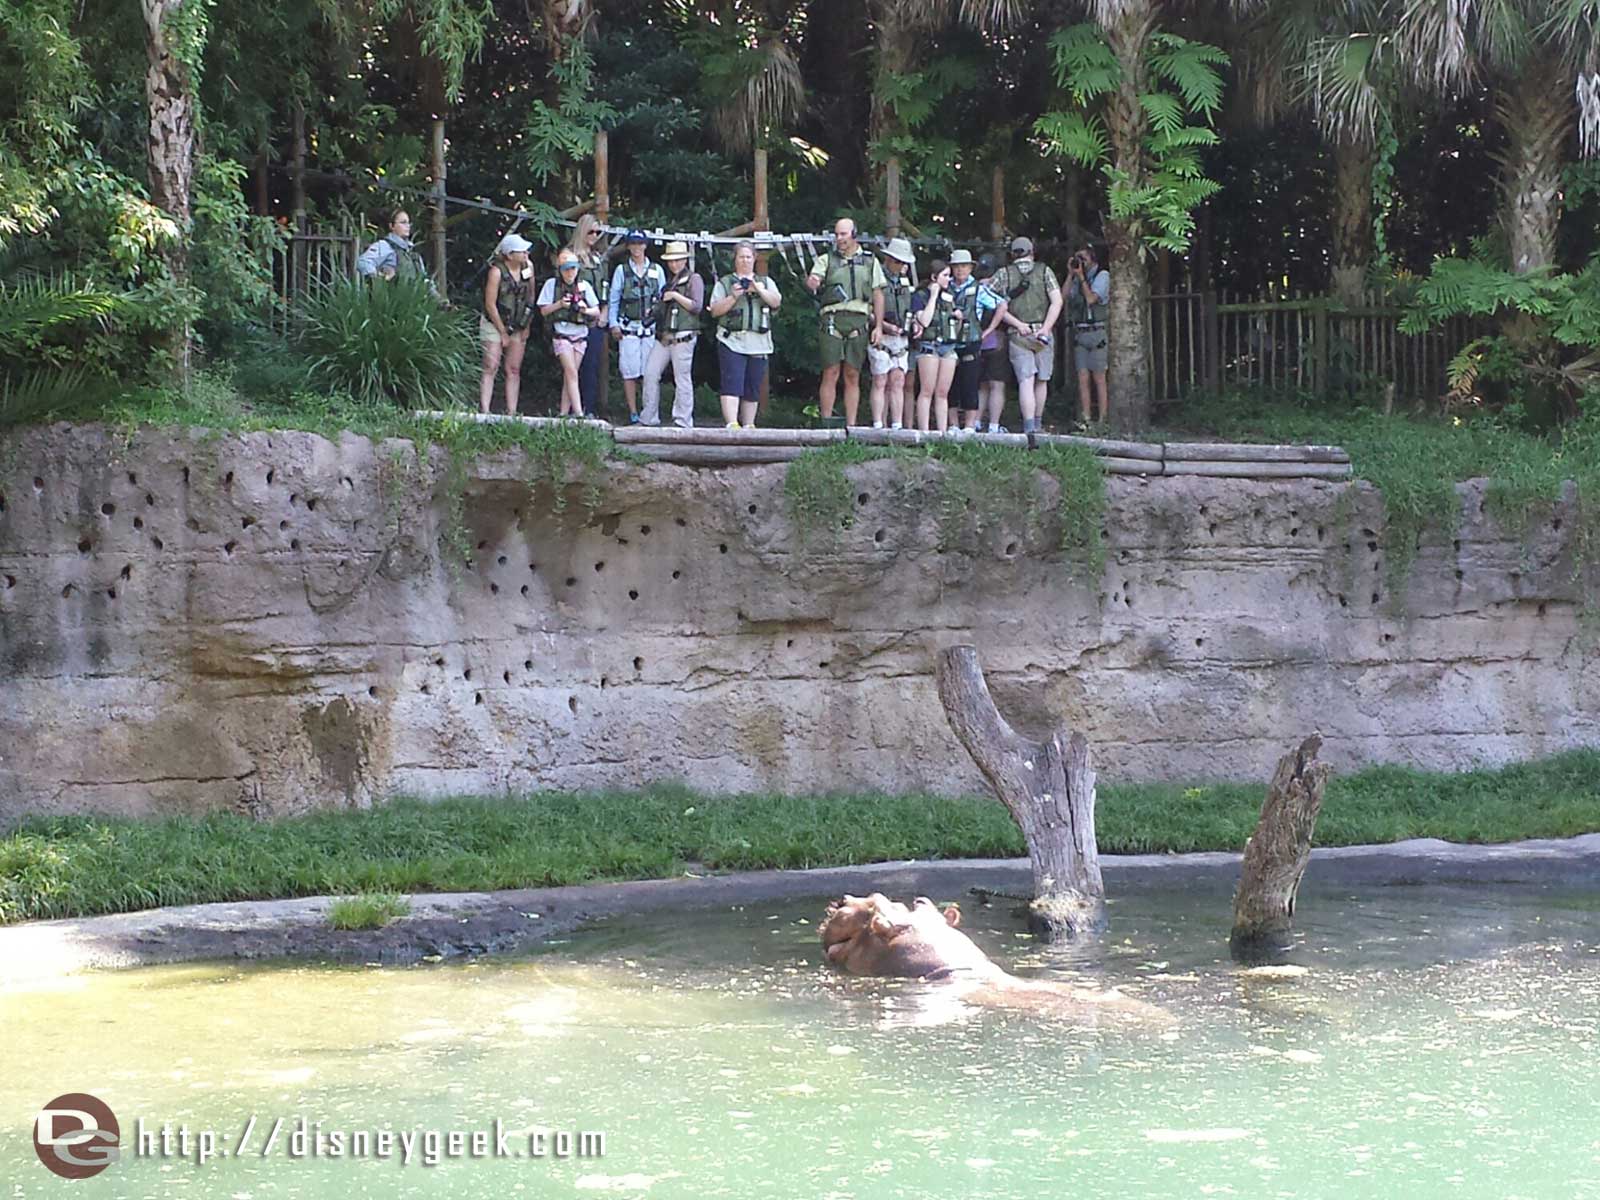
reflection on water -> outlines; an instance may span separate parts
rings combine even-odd
[[[1146,893],[1114,899],[1108,937],[1086,949],[1038,948],[1003,911],[967,908],[967,925],[985,948],[1020,973],[1120,988],[1180,1015],[1175,1031],[1080,1028],[1018,1013],[964,1010],[937,986],[839,978],[823,968],[814,930],[824,903],[626,919],[578,934],[527,959],[385,968],[189,966],[94,976],[0,997],[10,1067],[0,1080],[0,1175],[19,1195],[288,1197],[451,1196],[940,1197],[1459,1197],[1600,1198],[1600,1105],[1591,1075],[1600,1055],[1600,919],[1593,897],[1527,890],[1387,889],[1362,898],[1310,889],[1302,896],[1295,969],[1241,972],[1226,959],[1227,892]],[[96,1179],[65,1185],[35,1162],[28,1135],[34,1114],[51,1096],[80,1089],[102,1096],[118,1114],[130,1156],[136,1120],[218,1130],[224,1148],[257,1120],[244,1156],[206,1163],[129,1156]],[[530,1133],[605,1132],[605,1157],[446,1161],[435,1167],[288,1155],[289,1134],[300,1117],[323,1131],[502,1129],[519,1150]],[[258,1153],[268,1125],[283,1117],[283,1135],[268,1158]]]

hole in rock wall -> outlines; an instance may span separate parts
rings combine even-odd
[[[42,477],[35,477],[33,481],[33,485],[36,491],[42,491],[44,487],[44,483]]]
[[[132,564],[126,564],[122,569],[120,573],[120,578],[125,581],[131,580],[132,568]]]
[[[133,472],[129,472],[127,475],[128,482],[130,486],[137,487],[138,485],[137,475]]]
[[[275,475],[274,469],[269,469],[266,475],[266,483],[270,486],[274,483]]]
[[[672,573],[672,579],[677,580],[681,578],[681,570],[674,570]]]
[[[314,512],[316,509],[318,502],[316,498],[311,498],[306,501],[306,506],[308,510]]]
[[[508,560],[506,556],[502,555],[497,557],[497,564],[501,566],[505,566]]]
[[[117,598],[117,593],[114,587],[107,589],[107,595],[109,599],[114,600]]]
[[[1317,540],[1320,542],[1325,539],[1325,527],[1319,525],[1316,532]]]
[[[424,683],[420,685],[419,690],[423,695],[431,695],[431,685]]]
[[[349,477],[342,477],[341,480],[342,484],[349,490],[354,490],[355,486],[352,479]]]
[[[886,539],[886,531],[883,529],[878,529],[874,535],[874,539],[875,543],[882,544]]]
[[[786,648],[793,648],[794,644],[794,639],[791,638],[786,640]]]
[[[523,664],[525,670],[530,672],[533,668],[533,659],[526,659]]]
[[[473,678],[473,672],[471,668],[468,668],[463,671],[463,679],[469,681]]]
[[[609,677],[603,674],[600,679],[599,686],[603,690],[609,687]]]
[[[181,469],[182,484],[186,489],[190,483],[190,468],[184,465]]]
[[[1464,571],[1460,569],[1456,569],[1454,572],[1455,579],[1461,582],[1464,578]]]
[[[728,547],[726,543],[720,543],[719,546],[719,552],[722,554],[726,554],[728,551]]]
[[[152,543],[154,547],[158,552],[164,550],[164,541],[158,536],[152,536]]]
[[[594,565],[594,569],[596,573],[603,571],[605,565],[604,561],[597,561]]]
[[[630,543],[627,538],[618,536],[615,540],[619,546],[626,546]]]
[[[630,601],[637,601],[639,597],[638,591],[630,589],[628,593]]]
[[[289,527],[289,522],[286,520],[281,520],[278,527],[280,532],[286,531]]]
[[[753,504],[748,505],[748,514],[753,516],[756,515],[758,510],[757,505]]]
[[[675,519],[676,525],[680,527],[686,527],[687,523],[686,519],[679,517]]]
[[[525,597],[529,594],[530,590],[529,585],[524,584],[520,588],[520,594]]]
[[[1202,637],[1198,637],[1194,639],[1194,643],[1197,648],[1204,646],[1205,639]]]
[[[298,504],[298,494],[292,493],[288,500],[292,507]]]
[[[1558,532],[1562,529],[1563,523],[1561,518],[1555,518],[1552,523],[1552,527],[1553,531]]]
[[[191,517],[186,520],[186,527],[192,532],[200,532],[200,523],[195,517]]]
[[[90,539],[85,538],[80,540],[77,547],[80,554],[86,555],[90,553],[92,549],[92,543]]]
[[[478,691],[475,695],[475,705],[482,705],[484,702],[484,694]]]
[[[153,495],[147,493],[145,497],[145,502],[147,507],[153,507],[155,504],[155,499]]]
[[[292,551],[299,551],[301,548],[301,542],[297,539],[291,539],[290,547]]]
[[[255,518],[246,516],[241,519],[241,527],[243,530],[247,530],[256,524]]]
[[[1375,605],[1379,603],[1380,599],[1380,593],[1376,592],[1371,593],[1371,603]]]
[[[230,489],[234,481],[234,473],[230,471],[226,473],[223,482],[223,487],[226,489]]]
[[[488,544],[487,540],[482,540],[477,543],[476,547],[477,551],[482,552],[487,548]]]
[[[1298,537],[1300,530],[1298,526],[1290,528],[1289,535],[1292,538]]]
[[[537,571],[537,564],[532,562],[528,563],[528,569],[532,572]]]
[[[225,553],[230,556],[232,555],[236,547],[237,543],[229,540],[223,547]]]
[[[576,696],[570,696],[568,702],[569,709],[575,716],[578,712],[578,702]]]
[[[503,671],[503,682],[508,685],[511,683],[511,674],[509,670]]]
[[[102,505],[100,510],[102,514],[109,517],[115,514],[116,510],[115,503],[107,502]]]
[[[575,586],[576,582],[576,577],[566,577],[565,584],[568,588]]]
[[[500,590],[498,583],[491,583],[490,588],[491,594],[498,594]]]
[[[369,686],[368,691],[369,698],[377,698],[379,694],[379,689],[375,686]]]
[[[61,595],[63,599],[70,598],[77,590],[75,585],[68,583],[62,590]]]
[[[1537,605],[1536,615],[1541,618],[1545,617],[1547,614],[1547,604],[1542,602]]]
[[[16,586],[16,577],[8,574],[4,578],[3,582],[6,589],[9,590]]]
[[[133,528],[137,531],[142,530],[144,527],[143,519],[139,517],[135,517],[133,521]]]
[[[1017,551],[1017,542],[1010,542],[1005,546],[1004,555],[1007,557],[1013,557]]]
[[[1337,597],[1341,608],[1348,608],[1348,600],[1346,596],[1341,594]]]
[[[857,502],[859,506],[866,506],[870,499],[869,493],[860,493],[857,497]]]
[[[651,532],[651,527],[648,525],[642,525],[640,528],[640,532],[642,536],[649,536]]]
[[[633,669],[637,672],[642,670],[644,663],[643,657],[635,657],[633,660]]]

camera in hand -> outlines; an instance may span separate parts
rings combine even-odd
[[[583,320],[581,293],[575,289],[566,295],[567,309],[567,319],[575,324]]]
[[[741,292],[748,292],[754,286],[754,281],[752,277],[739,277],[737,281],[737,286]]]

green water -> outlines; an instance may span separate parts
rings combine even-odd
[[[940,988],[838,978],[823,967],[813,931],[822,903],[622,921],[582,933],[531,958],[397,968],[192,966],[100,975],[0,997],[7,1065],[0,1092],[0,1195],[110,1197],[598,1196],[853,1198],[1165,1197],[1600,1198],[1600,922],[1593,895],[1412,888],[1303,896],[1299,977],[1242,975],[1225,957],[1228,897],[1222,890],[1140,895],[1113,902],[1111,935],[1089,953],[1049,955],[1019,936],[1004,914],[968,911],[979,942],[1018,972],[1120,986],[1181,1016],[1175,1031],[1080,1028],[1014,1013],[961,1011]],[[516,1151],[531,1132],[604,1131],[604,1157],[442,1160],[436,1167],[388,1161],[289,1156],[290,1135],[299,1116],[323,1131],[489,1129],[497,1117]],[[92,1181],[58,1181],[35,1160],[29,1132],[41,1104],[69,1090],[96,1093],[118,1114],[125,1157]],[[135,1121],[213,1129],[231,1150],[253,1115],[257,1123],[244,1155],[207,1162],[134,1154]],[[278,1145],[262,1158],[268,1126],[282,1118]]]

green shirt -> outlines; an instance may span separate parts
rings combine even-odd
[[[836,312],[853,312],[870,315],[873,310],[871,292],[887,287],[887,278],[878,259],[863,249],[858,251],[856,259],[857,298],[840,302],[836,301],[831,303],[824,299],[821,310],[824,314]],[[821,280],[824,289],[829,285],[831,265],[834,278],[850,274],[849,260],[841,260],[834,251],[816,257],[808,276]]]

